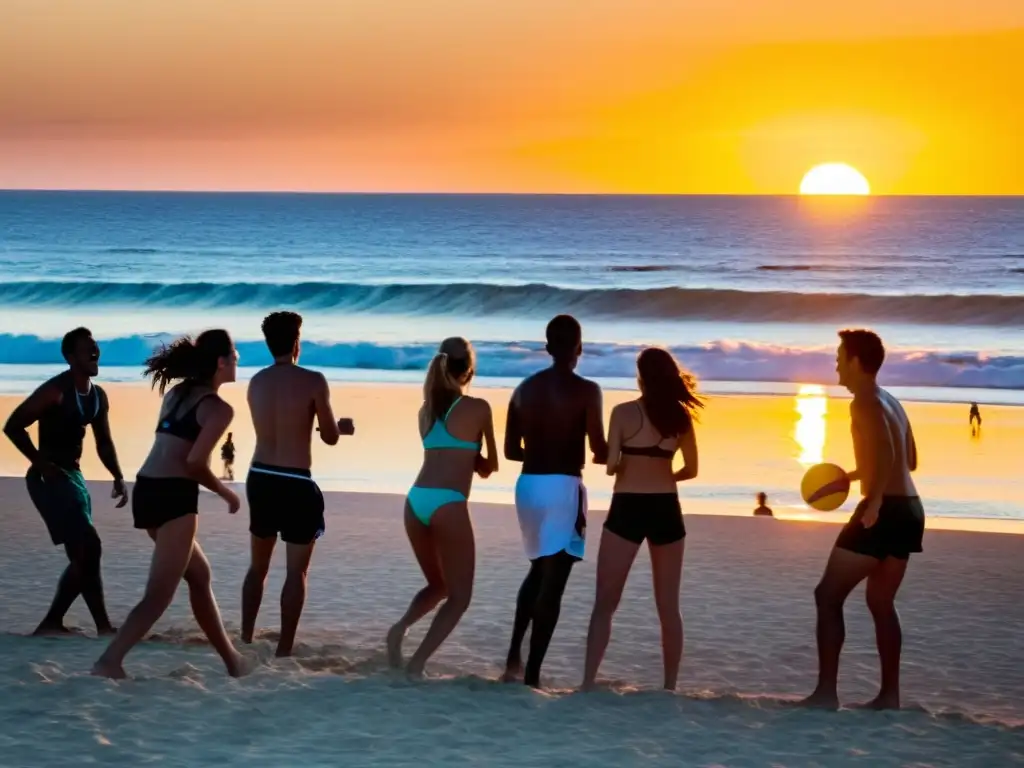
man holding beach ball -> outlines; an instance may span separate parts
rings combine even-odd
[[[843,610],[846,598],[858,584],[867,579],[866,598],[874,622],[881,665],[881,687],[878,695],[864,706],[875,709],[895,709],[900,707],[899,677],[902,631],[894,602],[912,553],[921,552],[925,515],[911,475],[917,467],[917,450],[908,416],[897,399],[877,385],[876,377],[886,354],[881,340],[875,333],[865,330],[841,330],[836,366],[840,384],[852,392],[851,422],[856,468],[848,474],[831,464],[811,468],[801,487],[805,500],[821,511],[838,508],[846,498],[850,482],[859,481],[863,497],[837,539],[816,592],[819,675],[816,690],[801,704],[835,710],[839,705],[837,688],[839,660],[845,637]]]

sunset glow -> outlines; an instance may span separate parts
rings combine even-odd
[[[605,0],[587,5],[450,0],[441,7],[404,0],[281,0],[48,2],[15,1],[6,5],[0,30],[0,188],[58,188],[792,194],[801,173],[831,157],[851,163],[870,180],[873,194],[1024,194],[1024,71],[1024,5],[1017,0],[950,0],[939,15],[930,2],[825,4],[802,0],[727,0],[717,3]]]

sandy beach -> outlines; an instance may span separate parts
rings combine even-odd
[[[19,479],[0,480],[0,583],[3,587],[0,677],[0,764],[15,766],[82,764],[243,765],[596,765],[835,766],[848,765],[1012,765],[1024,761],[1024,669],[1017,658],[1021,623],[1019,585],[1024,582],[1024,537],[930,530],[923,555],[914,559],[899,603],[905,628],[903,713],[844,712],[832,714],[796,710],[781,703],[811,690],[815,669],[812,592],[836,529],[822,523],[699,515],[689,517],[683,593],[686,649],[678,695],[660,693],[660,649],[647,554],[640,554],[627,587],[604,666],[605,690],[587,695],[572,692],[580,679],[602,512],[592,516],[588,556],[571,578],[560,623],[545,665],[545,693],[496,683],[506,649],[515,595],[525,567],[513,510],[506,505],[472,504],[478,547],[476,590],[468,615],[428,667],[428,680],[413,684],[386,670],[382,636],[421,581],[402,530],[400,496],[328,493],[328,531],[315,554],[297,658],[272,661],[282,562],[273,570],[253,652],[262,661],[251,677],[226,679],[213,652],[200,641],[183,589],[156,629],[157,637],[134,651],[126,665],[132,680],[117,683],[89,677],[87,670],[104,645],[93,638],[39,639],[25,637],[46,607],[64,556],[50,544]],[[150,544],[107,499],[109,484],[93,483],[96,517],[105,545],[104,571],[110,612],[118,622],[142,592]],[[247,564],[247,516],[229,517],[218,498],[202,495],[200,538],[213,563],[216,593],[231,632],[238,632],[240,586]],[[859,591],[848,604],[848,640],[843,659],[841,694],[850,703],[872,696],[878,673],[868,614]],[[91,631],[85,607],[77,603],[69,621]],[[413,647],[426,627],[413,629],[406,644]]]

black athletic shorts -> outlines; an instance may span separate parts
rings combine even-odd
[[[136,480],[132,493],[132,511],[135,529],[157,529],[171,521],[185,516],[198,514],[199,484],[195,480],[180,477],[158,478],[148,477],[139,475]]]
[[[653,546],[667,545],[682,540],[686,535],[679,498],[676,493],[614,493],[604,527],[607,530],[635,544],[640,544],[646,539]]]
[[[274,466],[253,461],[246,482],[246,490],[250,514],[250,533],[259,538],[275,538],[279,535],[286,544],[310,545],[325,533],[324,498],[309,470]]]
[[[908,559],[910,554],[923,552],[922,543],[925,524],[924,508],[919,497],[897,496],[887,496],[883,498],[877,522],[870,528],[866,528],[860,523],[868,499],[863,499],[858,505],[849,522],[844,526],[835,543],[835,547],[882,560],[891,557],[902,560]]]

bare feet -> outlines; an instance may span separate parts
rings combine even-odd
[[[406,675],[412,679],[420,679],[424,677],[424,664],[421,662],[417,662],[413,658],[406,667]]]
[[[80,629],[67,627],[61,623],[55,623],[44,620],[33,632],[33,636],[80,636],[84,634]]]
[[[120,664],[112,664],[105,661],[102,657],[94,665],[91,671],[92,675],[116,680],[125,679],[127,676],[123,668]]]
[[[396,624],[388,631],[386,639],[388,663],[391,668],[396,669],[401,668],[403,664],[402,649],[402,645],[406,631],[400,624]]]
[[[901,708],[899,694],[895,693],[881,692],[873,699],[867,702],[857,705],[855,708],[879,711],[886,710],[897,710]]]
[[[796,705],[807,708],[820,709],[834,711],[839,709],[839,702],[837,693],[834,692],[817,690],[808,697],[796,703]]]
[[[500,679],[503,683],[514,683],[522,681],[523,672],[521,662],[509,662],[507,665],[505,670]]]
[[[97,628],[97,636],[113,636],[117,634],[118,628],[111,625],[101,628]]]
[[[224,659],[225,665],[229,676],[236,678],[242,677],[248,674],[252,671],[254,665],[242,654],[235,649],[228,658]]]

